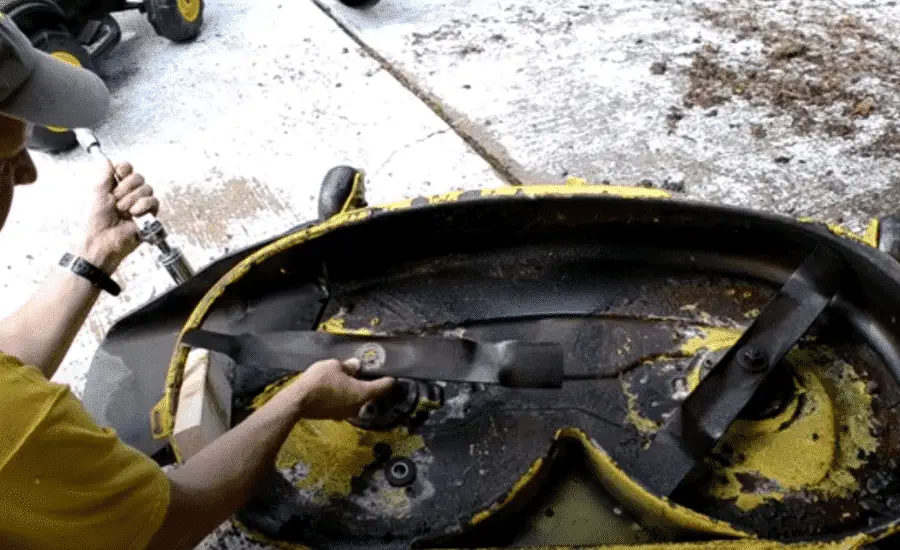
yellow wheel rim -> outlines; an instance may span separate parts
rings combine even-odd
[[[64,51],[58,51],[50,53],[50,55],[67,63],[78,67],[82,67],[82,65],[78,59],[72,54],[68,52]],[[69,129],[60,127],[48,126],[47,129],[54,132],[60,133],[65,132]]]
[[[201,0],[177,0],[177,4],[179,12],[186,21],[193,24],[198,18],[200,14]]]

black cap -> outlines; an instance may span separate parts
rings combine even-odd
[[[39,125],[72,128],[92,127],[103,121],[110,105],[110,94],[105,84],[98,76],[84,68],[72,65],[36,49],[10,18],[0,12],[0,114]]]

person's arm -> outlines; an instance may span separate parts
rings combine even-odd
[[[241,423],[192,457],[184,464],[169,473],[170,487],[170,504],[162,525],[151,541],[148,550],[177,550],[193,548],[214,529],[238,510],[246,501],[261,478],[273,465],[278,451],[295,423],[301,418],[345,419],[356,415],[363,404],[387,392],[394,381],[388,378],[373,381],[360,381],[351,376],[358,371],[359,363],[353,360],[341,364],[336,359],[317,363],[308,368],[299,379],[274,396],[271,400]]]
[[[52,378],[99,296],[99,291],[85,279],[61,267],[55,267],[53,271],[26,303],[0,322],[0,351],[30,365],[38,366],[47,378]],[[131,166],[125,162],[116,168],[122,181],[116,185],[110,166],[105,178],[95,189],[95,195],[85,234],[77,246],[70,251],[79,255],[108,274],[112,274],[124,258],[138,246],[137,227],[132,218],[149,212],[156,213],[159,203],[140,174],[134,173]]]
[[[12,314],[0,322],[0,350],[28,364],[38,366],[47,378],[51,378],[62,361],[101,292],[85,279],[61,267],[56,267],[27,302]],[[102,255],[91,252],[74,252],[108,273],[112,272]]]

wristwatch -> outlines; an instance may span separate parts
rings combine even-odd
[[[89,281],[94,286],[114,296],[118,296],[121,291],[120,286],[106,273],[83,258],[70,253],[65,253],[59,261],[59,266],[66,268]]]

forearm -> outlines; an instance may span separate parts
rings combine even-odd
[[[169,474],[172,491],[172,498],[166,519],[150,546],[151,549],[192,549],[216,527],[237,511],[244,503],[268,470],[273,467],[277,453],[298,418],[299,403],[302,399],[302,388],[296,385],[282,391],[264,406]]]
[[[48,379],[55,373],[99,296],[99,290],[83,278],[61,267],[55,267],[38,289],[20,308],[0,322],[0,351],[17,358],[26,364],[39,367]],[[111,273],[114,267],[106,265],[105,257],[82,248],[78,253],[93,264]]]

